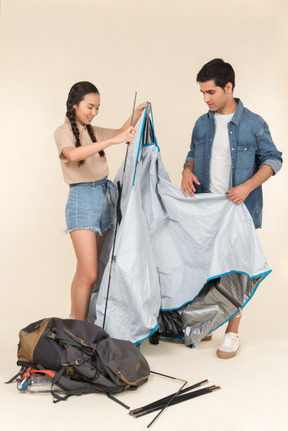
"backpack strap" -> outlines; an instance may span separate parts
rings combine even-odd
[[[13,382],[18,379],[18,380],[22,380],[23,378],[27,378],[31,376],[31,373],[42,373],[48,375],[53,379],[54,375],[55,377],[55,373],[51,370],[47,370],[40,364],[36,365],[28,363],[20,362],[18,360],[17,364],[21,366],[21,368],[19,372],[8,381],[4,384],[9,384]]]
[[[92,351],[94,350],[94,346],[92,345],[86,340],[82,338],[78,337],[72,332],[63,326],[62,322],[59,321],[58,324],[57,332],[53,332],[53,330],[48,334],[48,338],[51,339],[61,341],[64,343],[67,343],[71,345],[82,349],[85,348],[87,349],[86,353],[89,354],[90,349]]]
[[[87,389],[86,384],[84,388],[67,390],[61,385],[61,377],[65,378],[63,375],[66,370],[69,366],[73,366],[75,364],[71,364],[65,363],[66,361],[65,355],[64,355],[62,350],[58,344],[54,339],[49,337],[49,340],[54,347],[57,352],[60,356],[62,361],[63,366],[62,367],[54,376],[52,380],[51,389],[51,394],[53,397],[53,403],[57,403],[60,401],[65,401],[71,396],[76,395],[80,395],[86,393],[87,393]],[[65,396],[60,395],[53,390],[53,385],[57,385],[65,392]]]
[[[130,407],[119,400],[115,397],[108,393],[106,393],[107,397],[120,405],[125,408],[129,410],[130,410]]]
[[[51,394],[53,397],[53,403],[57,403],[60,401],[65,401],[71,396],[76,395],[80,395],[88,392],[87,391],[86,385],[84,388],[79,389],[67,390],[63,389],[65,391],[65,395],[63,396],[62,396],[58,394],[53,390],[53,385],[58,385],[62,390],[62,385],[60,380],[64,373],[66,369],[66,366],[63,366],[60,371],[56,374],[55,375],[52,381],[51,390]]]
[[[5,384],[9,384],[15,381],[20,375],[20,370],[16,375],[9,380],[10,381],[5,382]]]
[[[21,366],[21,368],[19,372],[8,381],[4,383],[7,384],[9,384],[13,382],[18,379],[18,381],[21,377],[23,373],[24,370],[25,372],[25,369],[33,367],[33,365],[32,364],[18,361],[17,364],[17,365]]]

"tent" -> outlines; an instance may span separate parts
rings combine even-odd
[[[105,329],[111,337],[129,340],[138,344],[156,331],[163,337],[184,339],[187,346],[195,345],[208,334],[228,320],[247,304],[255,292],[259,284],[271,271],[267,264],[259,243],[252,219],[245,205],[235,205],[222,194],[197,194],[193,197],[184,197],[180,189],[172,184],[161,159],[160,151],[155,135],[152,110],[150,117],[145,109],[138,123],[134,140],[129,148],[123,176],[123,164],[116,175],[115,184],[124,178],[121,195],[122,222],[117,226],[117,236],[112,228],[106,236],[99,262],[99,276],[91,299],[89,320],[102,327],[106,305]],[[117,195],[111,197],[111,210],[116,223]],[[109,295],[107,301],[107,288],[109,283]],[[114,240],[114,254],[111,260]]]

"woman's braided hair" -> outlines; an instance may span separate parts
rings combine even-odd
[[[79,131],[76,121],[75,114],[75,110],[73,105],[77,105],[84,99],[85,95],[91,93],[100,94],[98,90],[92,83],[85,81],[79,82],[73,85],[70,90],[66,104],[67,109],[66,112],[66,116],[69,120],[71,125],[72,131],[75,137],[76,141],[76,147],[81,146]],[[86,127],[92,142],[96,142],[96,138],[92,127],[89,123]],[[104,157],[105,153],[102,149],[99,153],[100,157]],[[79,167],[84,163],[84,160],[79,162]]]

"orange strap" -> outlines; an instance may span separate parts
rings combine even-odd
[[[32,373],[40,373],[45,374],[49,376],[53,379],[56,373],[50,370],[42,370],[32,369],[28,369],[23,375],[24,379],[26,377],[30,377]]]

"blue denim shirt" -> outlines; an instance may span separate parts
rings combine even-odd
[[[267,123],[258,115],[245,108],[240,100],[235,98],[238,105],[236,110],[231,120],[228,125],[229,141],[230,143],[232,188],[243,183],[253,176],[262,165],[269,165],[275,174],[282,168],[282,153],[278,151],[272,139]],[[215,113],[209,110],[208,113],[201,116],[196,122],[193,130],[190,148],[185,162],[194,161],[194,173],[202,185],[195,185],[196,193],[208,193],[210,180],[210,164],[211,150],[215,133]],[[251,192],[244,202],[246,205],[253,219],[256,228],[261,227],[263,202],[262,187],[260,186]]]

